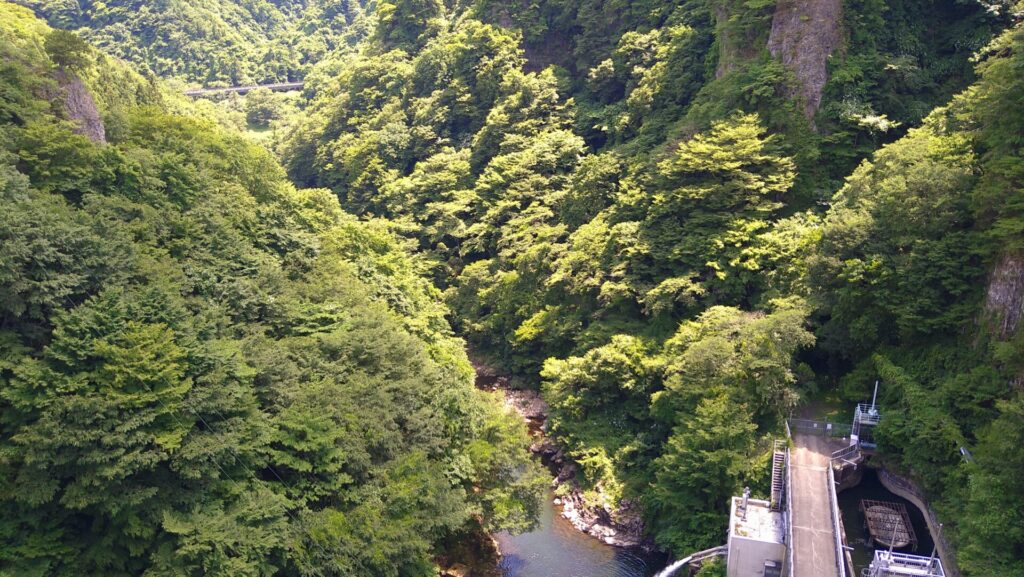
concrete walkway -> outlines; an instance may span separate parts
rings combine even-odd
[[[832,451],[842,448],[846,443],[823,436],[796,434],[793,438],[795,445],[790,457],[791,492],[793,517],[792,521],[794,577],[837,577],[835,541],[830,504],[827,469]]]

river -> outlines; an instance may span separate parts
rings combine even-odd
[[[561,516],[556,506],[552,503],[553,495],[549,494],[542,509],[539,527],[532,532],[514,536],[504,533],[496,535],[502,555],[500,566],[503,577],[650,577],[664,566],[664,557],[647,557],[630,550],[613,547],[579,531]]]
[[[637,550],[614,547],[580,531],[561,515],[559,508],[553,503],[554,495],[550,490],[545,498],[537,528],[531,532],[515,535],[500,533],[495,536],[502,556],[499,565],[502,577],[651,577],[664,567],[666,558],[659,554],[649,555]],[[540,439],[543,434],[541,428],[547,407],[511,394],[507,377],[501,377],[493,370],[480,363],[474,363],[477,373],[476,384],[478,388],[506,396],[506,400],[530,423],[531,434]]]

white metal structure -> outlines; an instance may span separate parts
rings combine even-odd
[[[880,423],[881,413],[875,404],[868,405],[863,403],[858,405],[855,411],[854,419],[851,432],[851,444],[861,447],[868,448],[875,448],[876,446],[872,437],[865,438],[867,433]]]
[[[864,577],[946,577],[940,560],[936,556],[925,557],[883,550],[876,550],[871,565],[863,573]]]

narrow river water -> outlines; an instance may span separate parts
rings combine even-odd
[[[660,554],[648,555],[641,551],[612,547],[580,531],[561,515],[559,508],[553,503],[554,495],[550,490],[545,498],[537,528],[531,532],[517,535],[502,533],[495,535],[501,554],[499,567],[502,577],[653,577],[665,564],[666,556]],[[500,384],[503,379],[481,365],[475,364],[477,371],[476,384],[478,388],[504,395],[509,394],[506,386]],[[524,415],[531,424],[531,434],[541,436],[542,410],[539,415]]]
[[[563,518],[552,501],[553,495],[549,494],[542,511],[539,527],[532,532],[519,535],[500,534],[496,536],[502,555],[500,566],[503,577],[650,577],[664,566],[664,557],[645,557],[630,550],[615,548],[579,531]]]

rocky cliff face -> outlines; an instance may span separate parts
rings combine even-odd
[[[106,143],[105,127],[94,98],[80,78],[60,72],[56,76],[63,94],[63,105],[66,116],[76,125],[75,132],[90,138],[93,142]]]
[[[720,79],[735,70],[742,62],[757,59],[762,50],[763,42],[763,31],[755,27],[745,29],[734,26],[732,21],[736,15],[736,7],[722,2],[713,2],[712,11],[715,20],[718,56],[715,74],[715,79]]]
[[[1024,255],[1016,254],[1005,254],[996,264],[990,276],[986,295],[985,308],[986,315],[993,321],[995,330],[1000,338],[1005,339],[1010,337],[1017,331],[1019,323],[1024,313]]]
[[[829,56],[840,47],[841,37],[842,0],[778,0],[768,43],[769,51],[795,74],[799,87],[798,93],[793,95],[802,100],[806,117],[812,119],[820,106],[823,89],[827,80],[827,64]]]

